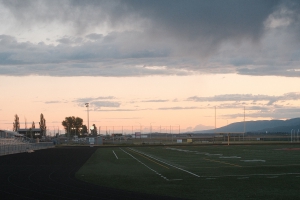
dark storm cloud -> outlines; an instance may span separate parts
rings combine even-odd
[[[13,15],[17,20],[29,23],[47,23],[55,21],[66,23],[71,23],[77,30],[84,30],[90,26],[97,25],[107,22],[112,26],[116,26],[125,23],[132,23],[132,19],[144,19],[150,22],[150,28],[156,27],[155,31],[161,30],[169,34],[190,40],[196,39],[202,36],[206,36],[212,39],[215,43],[224,38],[248,37],[252,39],[258,39],[262,33],[263,25],[264,20],[271,14],[278,5],[279,1],[251,0],[230,1],[216,0],[207,1],[191,0],[187,1],[181,0],[154,0],[150,1],[146,0],[129,0],[121,1],[117,0],[103,1],[90,1],[66,0],[40,1],[24,0],[22,1],[1,1],[5,7],[9,8]]]
[[[6,35],[0,35],[0,75],[28,75],[32,74],[56,76],[133,76],[156,75],[188,75],[196,73],[234,73],[250,75],[300,76],[299,72],[300,54],[299,48],[300,18],[300,3],[296,1],[241,0],[237,1],[230,0],[226,1],[220,0],[205,1],[193,0],[186,1],[182,0],[134,0],[86,1],[68,0],[38,1],[26,0],[18,1],[14,0],[10,1],[0,0],[0,6],[6,10],[15,27],[25,31],[35,27],[46,27],[57,24],[66,28],[67,32],[60,36],[54,35],[51,39],[55,44],[46,45],[45,43],[34,44],[30,42],[19,42],[18,38]],[[107,27],[108,34],[100,34],[95,30]],[[161,68],[150,68],[153,66],[164,66]]]
[[[259,39],[263,32],[264,27],[263,23],[278,5],[279,1],[275,0],[271,1],[255,0],[226,1],[220,0],[205,1],[193,0],[186,1],[182,0],[154,0],[150,1],[146,0],[131,0],[121,1],[117,0],[105,1],[85,1],[69,0],[40,1],[25,0],[21,1],[1,1],[3,6],[9,9],[16,20],[25,24],[42,24],[54,22],[58,22],[70,25],[79,32],[88,31],[90,27],[101,25],[107,23],[113,27],[129,25],[136,21],[141,21],[146,35],[155,38],[163,36],[174,37],[182,40],[195,42],[204,37],[207,39],[210,45],[215,45],[221,42],[225,39],[239,40],[243,38],[248,38],[254,40]],[[95,38],[96,34],[88,36]]]
[[[158,30],[162,30],[172,36],[175,35],[181,38],[194,41],[203,36],[210,38],[212,43],[215,44],[219,42],[223,39],[234,38],[235,40],[243,37],[247,37],[253,39],[258,39],[263,31],[263,22],[275,8],[278,4],[278,1],[224,1],[220,0],[204,1],[195,0],[185,1],[179,1],[169,0],[159,1],[161,0],[151,1],[130,0],[121,2],[132,12],[136,12],[140,16],[151,20],[151,21]]]

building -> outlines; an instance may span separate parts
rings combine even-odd
[[[42,132],[40,128],[31,128],[29,129],[20,129],[17,131],[18,133],[28,137],[31,138],[38,138],[42,139],[40,138],[45,135],[42,134]]]

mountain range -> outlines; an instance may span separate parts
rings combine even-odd
[[[293,119],[283,120],[269,120],[249,121],[245,121],[233,123],[216,129],[204,130],[198,131],[194,131],[194,133],[212,133],[216,132],[218,133],[223,132],[227,133],[228,132],[234,133],[235,132],[244,132],[244,125],[245,127],[245,132],[266,132],[270,133],[281,132],[285,132],[290,133],[292,129],[298,131],[298,128],[300,131],[300,118],[291,118]]]

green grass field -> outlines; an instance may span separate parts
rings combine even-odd
[[[104,186],[147,193],[179,197],[187,199],[300,199],[300,145],[243,145],[223,146],[219,146],[172,146],[150,147],[123,147],[99,148],[80,170],[77,172],[76,177],[85,181]]]

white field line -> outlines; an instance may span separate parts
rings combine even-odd
[[[219,158],[228,159],[239,159],[242,157],[236,156],[223,156],[223,154],[211,154],[206,152],[202,152],[194,151],[186,150],[174,148],[167,148],[165,149],[180,151],[180,152],[193,153],[198,154],[202,154],[206,156],[219,156]]]
[[[115,152],[112,150],[112,151],[114,154],[116,158],[117,160],[118,158]]]
[[[236,178],[239,179],[249,179],[249,177],[238,177],[240,178]]]
[[[276,176],[291,175],[300,175],[300,173],[282,173],[278,174],[250,174],[234,175],[229,175],[213,176],[201,176],[205,178],[208,177],[208,178],[211,177],[217,178],[226,177],[244,177],[249,176],[247,177],[254,176]]]
[[[270,177],[266,177],[269,178],[278,178],[278,176],[272,176]]]
[[[135,150],[131,148],[128,148],[131,150],[139,153],[149,157],[160,162],[175,168],[179,170],[183,171],[197,177],[201,177],[200,176],[196,174],[191,172],[175,166],[165,162],[154,157],[150,155],[146,154],[143,152]]]
[[[238,159],[242,157],[234,156],[222,156],[218,158],[231,159]]]
[[[252,159],[254,160],[241,160],[239,161],[248,162],[267,162],[264,160]]]
[[[120,147],[121,150],[130,156],[134,159],[136,160],[143,165],[158,175],[167,181],[169,181],[169,179],[159,173],[155,170],[151,168],[145,164],[141,161],[136,158],[132,155],[121,148]]]

